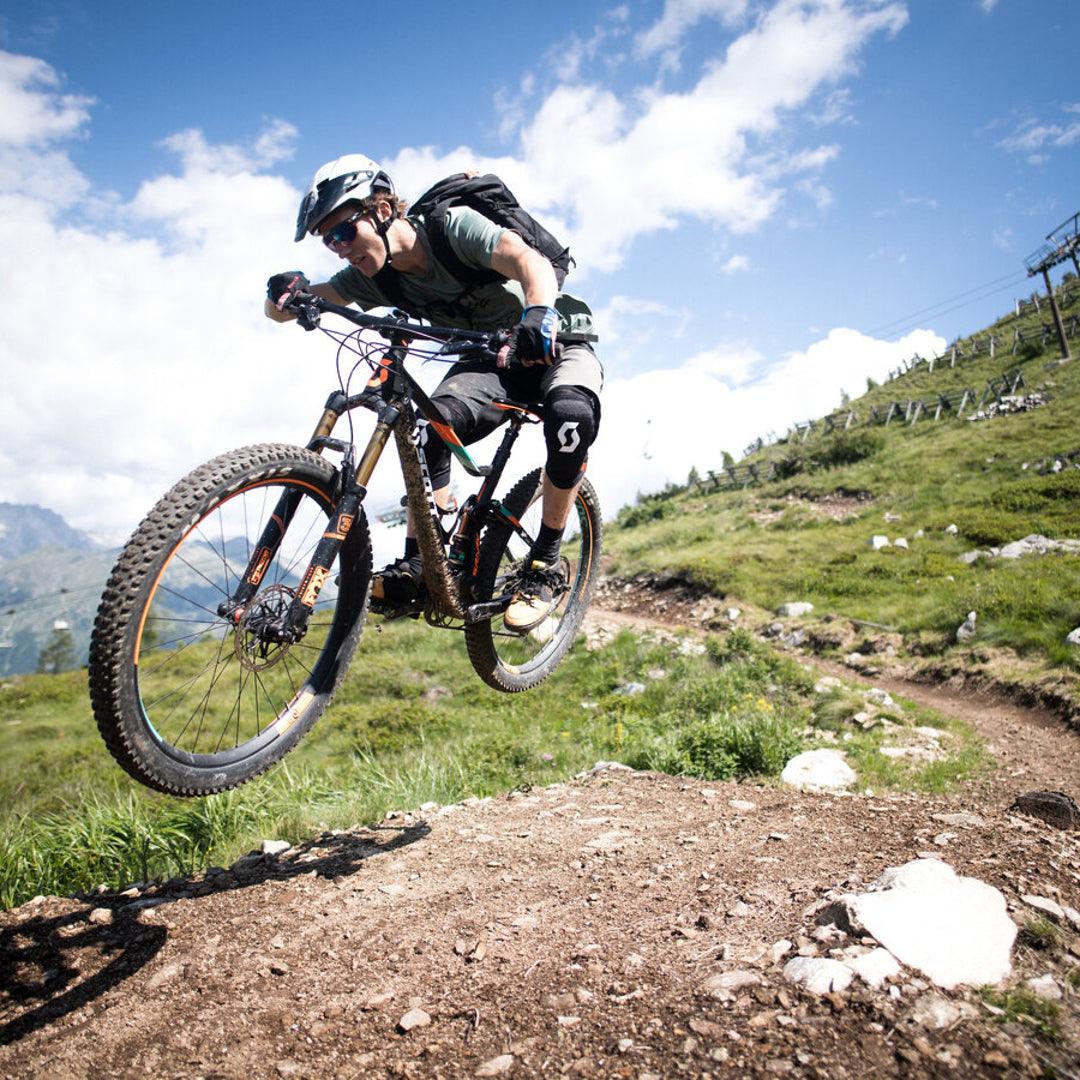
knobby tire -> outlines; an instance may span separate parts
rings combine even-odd
[[[256,633],[257,622],[218,617],[216,606],[233,592],[276,501],[285,494],[297,507],[284,539],[246,609],[251,618],[290,601],[333,506],[337,472],[329,462],[306,449],[266,443],[218,456],[177,483],[148,514],[124,548],[104,591],[92,634],[89,665],[91,699],[98,728],[115,759],[131,776],[155,790],[190,797],[224,791],[257,777],[291,750],[325,710],[347,671],[366,619],[371,572],[371,547],[366,519],[361,511],[342,548],[337,567],[320,594],[306,638],[293,645],[273,648]]]
[[[602,537],[602,520],[597,495],[588,480],[581,481],[567,530],[571,534],[576,515],[577,533],[564,538],[562,552],[569,565],[569,589],[559,603],[548,627],[523,635],[510,633],[503,625],[501,616],[464,627],[469,659],[484,683],[503,692],[514,693],[532,689],[549,676],[563,659],[573,643],[587,610],[599,571]],[[489,524],[481,541],[476,592],[485,599],[502,594],[520,571],[528,549],[508,523],[497,520]],[[538,528],[541,491],[541,470],[536,469],[517,482],[502,503],[511,516],[520,521],[532,507]]]

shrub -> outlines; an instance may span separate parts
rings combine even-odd
[[[849,430],[840,432],[833,436],[823,445],[816,449],[812,456],[812,460],[817,466],[827,468],[853,464],[866,459],[879,452],[884,447],[884,438],[881,433],[869,430]]]
[[[628,508],[621,510],[617,518],[617,522],[621,527],[632,528],[654,521],[665,519],[676,514],[677,509],[673,503],[666,499],[657,499],[653,498]]]
[[[775,715],[770,705],[762,699],[745,705],[734,715],[714,715],[689,725],[679,735],[670,751],[661,758],[663,771],[692,775],[707,779],[724,780],[753,775],[767,776],[778,775],[786,763],[802,746],[790,722]]]

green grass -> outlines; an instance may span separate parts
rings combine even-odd
[[[319,831],[379,820],[388,811],[562,780],[604,758],[716,775],[699,755],[671,756],[712,724],[728,724],[724,777],[778,773],[795,728],[804,721],[806,677],[800,668],[749,642],[748,651],[716,643],[706,656],[680,656],[672,644],[625,635],[599,653],[577,649],[548,682],[528,695],[500,695],[484,686],[469,666],[460,640],[418,625],[396,623],[366,634],[351,672],[334,705],[284,766],[234,792],[198,800],[171,799],[145,791],[126,777],[108,756],[90,716],[84,673],[22,677],[3,692],[0,725],[0,903],[10,907],[38,893],[63,893],[185,874],[214,862],[226,864],[267,836],[299,840]],[[631,697],[614,692],[631,681],[646,683],[645,693]],[[665,678],[649,680],[648,671],[664,668]],[[450,690],[450,696],[425,694],[438,686]]]
[[[395,623],[368,630],[338,699],[285,764],[238,790],[204,799],[178,800],[148,792],[127,778],[109,757],[90,717],[84,672],[19,678],[3,691],[0,732],[0,905],[12,906],[40,893],[56,895],[191,874],[211,864],[227,865],[268,837],[298,842],[319,832],[377,821],[388,812],[563,780],[601,760],[710,779],[771,778],[800,749],[814,745],[813,731],[843,724],[838,709],[823,711],[808,670],[741,630],[707,639],[703,655],[687,655],[668,637],[623,633],[604,649],[589,654],[580,644],[548,682],[526,695],[500,695],[481,684],[468,664],[460,639],[414,624]],[[843,747],[867,784],[937,790],[978,771],[982,763],[970,732],[957,728],[955,752],[933,782],[921,768],[881,773],[880,732],[859,732]],[[943,722],[905,702],[886,712],[901,725]],[[634,681],[645,687],[639,694],[620,692]]]
[[[978,646],[1003,647],[1048,670],[1080,673],[1080,649],[1065,644],[1065,636],[1080,623],[1080,556],[1057,554],[1013,560],[980,560],[969,566],[957,560],[966,551],[1000,545],[1036,532],[1055,538],[1080,538],[1080,469],[1042,475],[1021,466],[1080,447],[1075,421],[1080,409],[1080,363],[1047,372],[1044,353],[1022,360],[1001,355],[909,375],[871,391],[853,405],[865,415],[868,406],[907,396],[926,397],[967,384],[980,389],[988,379],[1020,365],[1029,391],[1044,385],[1053,400],[1037,410],[976,423],[952,420],[869,428],[768,447],[747,460],[788,460],[790,477],[732,493],[668,490],[624,512],[605,540],[616,573],[628,576],[643,570],[679,572],[715,593],[771,610],[791,599],[811,601],[817,612],[895,626],[924,655],[957,652],[954,631],[971,609],[979,612]],[[820,501],[853,492],[868,493],[870,501],[852,502],[848,517],[839,520],[820,511]],[[909,549],[871,550],[867,542],[874,533],[908,537]],[[884,522],[884,513],[900,514],[899,522]],[[959,527],[956,537],[943,532],[950,523]]]
[[[1036,1037],[1046,1042],[1058,1042],[1061,1038],[1060,1022],[1061,1008],[1055,1002],[1046,1000],[1026,989],[1018,988],[1002,991],[987,988],[982,991],[983,1000],[1003,1012],[994,1019],[1000,1023],[1020,1023],[1030,1028]]]

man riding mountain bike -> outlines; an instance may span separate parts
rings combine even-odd
[[[599,428],[603,369],[589,343],[557,344],[559,333],[591,334],[591,311],[582,301],[560,291],[560,277],[551,260],[516,233],[469,205],[442,205],[435,211],[407,214],[407,204],[396,195],[391,179],[376,161],[353,153],[328,162],[315,173],[298,215],[296,241],[315,234],[348,265],[328,281],[310,285],[299,270],[270,277],[265,313],[279,323],[296,317],[284,307],[295,291],[306,290],[337,304],[355,303],[362,308],[395,307],[436,324],[481,330],[513,327],[510,342],[496,366],[482,361],[457,362],[433,393],[432,400],[465,446],[485,437],[508,417],[491,403],[498,398],[543,405],[546,455],[542,489],[542,522],[503,625],[524,634],[548,618],[566,584],[559,553],[561,538]],[[371,595],[395,605],[416,602],[423,593],[421,558],[410,519],[403,556],[375,575]],[[437,504],[444,508],[450,500],[450,450],[429,427],[424,448]]]

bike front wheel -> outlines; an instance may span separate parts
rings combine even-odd
[[[103,594],[92,635],[89,667],[91,698],[98,727],[112,755],[128,773],[150,788],[176,795],[203,795],[230,789],[262,773],[294,747],[328,705],[355,651],[366,615],[371,571],[371,550],[366,520],[361,510],[341,550],[338,581],[328,580],[317,600],[306,634],[297,643],[272,642],[263,629],[290,604],[333,508],[336,474],[331,464],[309,450],[283,445],[258,445],[221,455],[182,479],[149,513],[123,550]],[[285,531],[275,551],[253,560],[266,524],[276,513]],[[243,577],[259,584],[239,615],[222,615]]]
[[[581,481],[561,547],[568,585],[549,618],[525,635],[506,628],[501,615],[465,627],[465,635],[469,657],[477,673],[490,686],[504,692],[521,692],[535,687],[554,671],[573,643],[587,609],[599,570],[603,524],[596,494],[588,480]],[[518,482],[503,501],[504,510],[521,525],[520,534],[509,520],[497,520],[488,525],[481,542],[476,593],[486,600],[512,591],[515,579],[520,575],[541,522],[541,470],[536,469]]]

